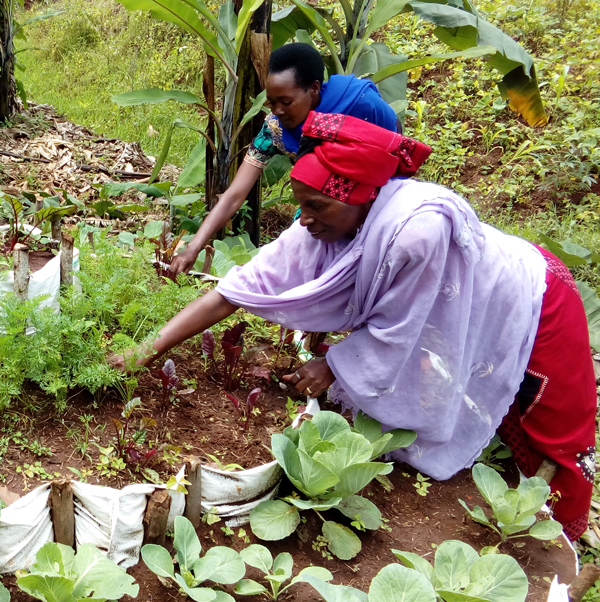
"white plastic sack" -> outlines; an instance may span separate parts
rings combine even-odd
[[[202,509],[207,512],[215,508],[219,516],[230,519],[225,523],[229,526],[240,526],[248,523],[250,511],[262,501],[274,498],[277,494],[283,471],[277,462],[275,461],[257,467],[242,471],[226,471],[210,468],[203,465],[201,469],[202,489]]]
[[[28,290],[28,298],[30,299],[42,295],[48,295],[48,298],[41,302],[39,308],[50,306],[57,312],[60,306],[58,301],[60,289],[60,260],[61,252],[49,261],[44,267],[31,275]],[[14,271],[9,271],[4,279],[0,280],[0,294],[14,291]],[[73,248],[73,271],[79,271],[79,249]]]
[[[54,539],[53,527],[50,516],[50,510],[48,503],[50,484],[45,484],[35,489],[9,506],[3,509],[0,515],[0,574],[11,573],[19,569],[28,568],[35,560],[35,555],[41,546]]]
[[[214,508],[219,517],[227,518],[226,525],[232,527],[242,526],[248,523],[250,511],[263,501],[272,499],[276,497],[283,472],[276,460],[258,467],[242,471],[225,471],[202,466],[202,509],[207,512]],[[299,425],[302,415],[313,415],[320,411],[318,400],[314,398],[307,398],[307,405],[305,411],[298,414],[292,425],[294,429]]]
[[[159,486],[148,484],[134,484],[119,490],[102,486],[73,482],[75,513],[75,534],[77,547],[84,543],[91,543],[106,553],[108,557],[116,563],[126,568],[137,564],[143,540],[143,520],[146,509],[148,498]],[[182,515],[185,507],[184,494],[169,491],[172,501],[167,528],[172,529],[175,516]]]

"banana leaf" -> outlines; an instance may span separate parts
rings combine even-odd
[[[375,74],[380,72],[384,69],[406,61],[407,56],[397,55],[392,55],[385,44],[377,43],[373,43],[365,47],[355,63],[353,73],[358,76],[363,76],[367,74]],[[371,77],[376,83],[380,93],[385,101],[389,104],[406,98],[407,77],[406,70],[383,78],[378,81]],[[404,117],[404,110],[398,115],[402,121]]]
[[[596,291],[583,281],[577,281],[576,283],[581,295],[588,323],[588,328],[590,341],[590,345],[596,352],[600,352],[600,300],[596,295]]]
[[[419,17],[436,25],[434,33],[440,40],[455,50],[463,50],[480,45],[493,46],[497,51],[488,61],[489,65],[498,71],[504,76],[499,86],[500,91],[510,102],[509,106],[521,114],[530,126],[542,126],[548,124],[538,86],[532,57],[527,53],[523,47],[499,29],[471,12],[438,2],[407,2],[403,12],[407,12],[412,9]],[[467,8],[472,8],[467,3]]]

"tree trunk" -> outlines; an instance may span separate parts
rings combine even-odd
[[[214,153],[211,146],[207,141],[205,159],[205,191],[207,207],[211,211],[216,203],[215,186],[214,159]],[[215,108],[214,64],[214,57],[207,55],[204,69],[202,85],[207,107],[214,112]],[[209,113],[206,132],[211,141],[215,143],[215,123],[213,118]]]
[[[272,0],[266,0],[254,14],[241,48],[238,63],[238,75],[239,79],[236,93],[234,118],[233,122],[238,123],[246,112],[251,108],[253,99],[263,90],[265,82],[270,50],[270,40],[269,36],[272,7]],[[261,202],[261,181],[260,177],[248,195],[248,205],[251,213],[248,219],[235,217],[233,225],[235,233],[247,231],[253,244],[258,246],[260,234]],[[264,115],[261,111],[242,131],[236,142],[235,148],[231,150],[232,161],[230,174],[232,178],[243,160],[248,146],[260,130],[264,121]]]
[[[16,88],[14,80],[14,56],[12,18],[12,4],[13,0],[0,0],[0,122],[11,117],[17,109]]]

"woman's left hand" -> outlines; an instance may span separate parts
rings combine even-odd
[[[335,377],[328,365],[325,357],[321,358],[316,358],[311,360],[298,369],[295,373],[283,376],[283,379],[293,384],[298,391],[303,394],[313,398],[317,398],[328,389],[335,380]]]

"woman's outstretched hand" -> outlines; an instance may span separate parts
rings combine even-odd
[[[182,273],[187,274],[193,266],[197,258],[199,253],[189,247],[174,256],[171,262],[169,270],[169,278],[176,281],[178,274]]]
[[[328,365],[325,357],[321,358],[316,358],[311,360],[298,369],[295,373],[283,376],[284,380],[290,382],[300,393],[314,398],[318,397],[328,389],[335,380],[335,377]]]
[[[149,345],[145,347],[141,346],[127,351],[122,354],[115,354],[109,357],[107,361],[112,367],[120,371],[128,374],[132,374],[142,367],[148,367],[156,357],[156,351]]]

